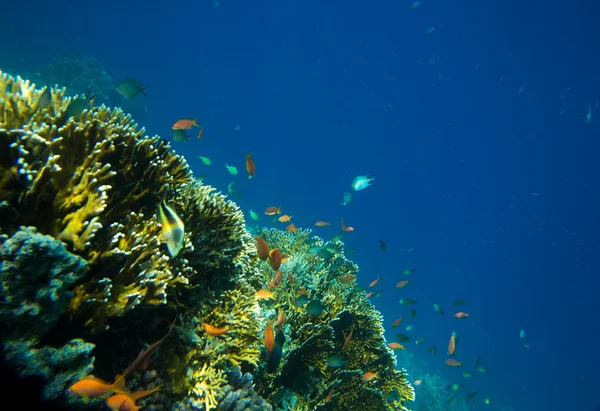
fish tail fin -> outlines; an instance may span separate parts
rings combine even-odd
[[[162,385],[159,385],[158,387],[148,390],[137,391],[137,392],[130,394],[130,396],[134,401],[144,397],[148,396],[161,389]]]
[[[197,120],[198,116],[194,117],[192,124],[197,127],[201,127],[197,124]]]
[[[113,392],[118,393],[126,393],[125,389],[126,379],[125,381],[125,376],[122,374],[117,374],[115,378],[115,380],[111,387]]]
[[[247,152],[249,153],[245,153],[246,157],[249,158],[252,156],[252,152]]]
[[[141,94],[144,94],[142,95],[147,96],[147,94],[145,92],[148,87],[151,87],[148,85],[140,89]]]

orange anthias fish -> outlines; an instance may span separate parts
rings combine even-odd
[[[406,348],[402,345],[398,343],[394,342],[390,343],[387,346],[393,350],[401,349],[402,350],[406,350]]]
[[[159,390],[161,386],[154,388],[155,389],[138,391],[132,394],[126,393],[122,393],[116,394],[108,398],[105,403],[106,403],[107,407],[114,411],[137,411],[141,408],[134,403],[139,399],[150,395]]]
[[[282,280],[282,274],[280,270],[278,270],[277,269],[276,274],[273,280],[273,284],[275,287],[279,286]]]
[[[332,400],[331,399],[333,394],[334,389],[332,388],[334,387],[332,387],[327,396],[325,399],[325,403],[327,403]]]
[[[275,344],[273,328],[272,326],[273,324],[272,322],[268,322],[267,326],[264,331],[264,341],[265,347],[269,353],[273,350]]]
[[[197,135],[197,138],[200,139],[202,138],[203,134],[203,126],[201,126],[199,131]]]
[[[279,310],[277,320],[275,326],[276,327],[278,327],[284,324],[285,320],[285,316],[283,311],[280,307]]]
[[[283,223],[288,222],[290,221],[293,216],[285,215],[278,217],[278,221]]]
[[[219,328],[214,327],[207,323],[203,323],[203,327],[206,332],[211,336],[216,337],[218,337],[226,333],[229,329],[227,326]]]
[[[423,382],[423,380],[418,379],[414,381],[413,382],[412,384],[416,386],[421,385]]]
[[[373,372],[365,372],[361,378],[361,381],[364,382],[368,382],[376,378],[378,378],[378,374]]]
[[[315,226],[319,227],[323,227],[330,226],[330,223],[328,222],[323,221],[319,221],[315,223]]]
[[[454,317],[458,319],[463,319],[468,318],[471,316],[467,313],[463,312],[459,312],[455,314],[454,313]]]
[[[286,227],[286,231],[289,232],[294,232],[292,233],[297,234],[298,229],[293,222]]]
[[[118,375],[114,382],[112,384],[93,376],[87,376],[76,382],[69,388],[68,392],[81,396],[84,402],[88,402],[88,397],[99,396],[103,396],[111,392],[120,393],[125,393],[125,379]]]
[[[278,270],[280,267],[282,259],[282,255],[280,250],[279,248],[275,248],[269,252],[269,263],[273,269],[274,270]]]
[[[347,275],[343,277],[342,276],[341,281],[345,282],[349,282],[355,280],[356,278],[356,276],[352,275]]]
[[[353,334],[353,327],[352,327],[349,333],[346,337],[342,346],[341,349],[342,350],[344,349],[351,339]]]
[[[173,130],[185,129],[189,129],[193,127],[193,126],[200,127],[196,122],[197,118],[197,117],[193,119],[182,119],[177,121],[172,127]]]
[[[251,156],[253,154],[251,153],[246,153],[246,170],[248,174],[248,178],[252,178],[254,176],[255,172],[255,164]]]
[[[340,223],[341,223],[341,230],[345,232],[350,232],[354,231],[354,228],[352,227],[347,227],[345,224],[344,220],[342,219]]]
[[[392,327],[394,327],[394,328],[401,324],[403,320],[403,317],[401,317],[397,319],[392,323]]]
[[[368,288],[371,288],[375,286],[379,283],[382,278],[382,276],[379,276],[377,279],[370,283]]]
[[[454,333],[453,333],[450,338],[448,348],[448,355],[450,355],[450,356],[454,355],[455,347],[455,337]]]
[[[396,284],[396,288],[402,288],[410,283],[410,280],[404,280],[402,281],[401,281]]]
[[[272,299],[274,298],[272,293],[266,290],[262,289],[255,293],[255,295],[257,299],[263,299],[265,300]]]
[[[281,214],[281,208],[279,207],[269,207],[265,210],[264,214],[267,215],[272,216],[277,214]]]
[[[257,253],[260,260],[265,261],[269,256],[269,247],[266,242],[262,237],[262,234],[254,239],[257,241]]]
[[[446,361],[445,359],[445,364],[452,367],[462,367],[462,365],[463,363],[453,359],[447,359]]]

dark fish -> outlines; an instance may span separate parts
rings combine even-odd
[[[324,308],[322,302],[318,300],[311,300],[311,301],[307,303],[305,308],[308,313],[313,316],[318,316],[322,314],[324,310]]]
[[[440,313],[438,314],[444,315],[444,311],[442,307],[440,305],[436,304],[434,304],[434,308],[435,312]]]
[[[386,250],[387,247],[386,244],[383,239],[380,239],[379,241],[380,245],[380,249],[382,252]]]
[[[477,358],[475,362],[474,367],[477,368],[479,366],[481,358],[481,353]]]
[[[87,93],[82,96],[84,97],[77,96],[71,100],[69,104],[65,113],[65,122],[70,117],[77,117],[81,115],[83,111],[90,108],[94,101],[96,94],[91,95],[91,87]]]
[[[49,106],[51,102],[51,95],[50,88],[46,87],[43,93],[40,95],[39,100],[39,109],[42,110]]]
[[[185,130],[181,129],[179,129],[174,131],[173,136],[174,141],[179,142],[186,142],[190,141],[190,139],[191,135],[188,135]]]
[[[404,298],[399,301],[401,305],[410,305],[417,304],[417,301],[413,300],[409,298]]]
[[[415,309],[411,309],[410,311],[410,315],[411,319],[414,319],[416,316],[416,311]]]
[[[459,299],[454,302],[454,306],[459,306],[465,304],[466,302],[465,300]]]
[[[408,342],[410,342],[410,337],[407,335],[401,333],[396,335],[396,341],[401,344]]]
[[[136,96],[140,94],[146,95],[145,90],[150,86],[145,86],[137,80],[132,78],[126,78],[117,84],[116,88],[115,88],[117,92],[123,96],[128,97],[132,97]]]
[[[326,362],[327,366],[335,368],[343,367],[347,362],[347,360],[345,360],[345,358],[338,354],[334,354],[328,357]]]
[[[479,393],[476,392],[472,392],[465,395],[465,401],[469,401]]]
[[[426,351],[431,353],[435,355],[437,351],[436,348],[436,346],[431,346],[433,347],[428,347],[426,350]]]
[[[304,294],[302,294],[294,300],[293,304],[299,307],[304,305],[308,303],[309,298],[308,295]]]
[[[279,366],[281,360],[282,354],[282,348],[285,343],[285,336],[281,330],[276,336],[274,345],[272,350],[269,354],[269,357],[267,361],[267,373],[271,373],[277,370]]]

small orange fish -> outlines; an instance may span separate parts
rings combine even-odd
[[[105,403],[107,407],[114,411],[137,411],[141,408],[134,403],[139,399],[150,395],[157,391],[162,387],[159,386],[153,389],[138,391],[132,394],[128,393],[122,393],[116,394],[108,398]]]
[[[282,254],[282,263],[283,263],[289,260],[290,256],[289,254]]]
[[[275,287],[279,286],[282,280],[282,274],[280,270],[277,270],[275,276],[273,280],[273,284]]]
[[[293,216],[285,215],[278,217],[278,221],[283,223],[288,222],[290,221]]]
[[[458,319],[463,319],[468,318],[471,316],[467,313],[463,312],[459,312],[455,314],[454,313],[454,317]]]
[[[270,299],[274,299],[273,294],[273,293],[263,289],[261,289],[255,293],[256,298],[259,299],[269,300]]]
[[[293,276],[289,271],[288,273],[288,280],[290,283],[294,283],[295,282],[295,278]]]
[[[394,328],[401,324],[403,320],[403,317],[401,317],[397,319],[392,323],[392,327],[394,327]]]
[[[227,326],[220,328],[216,328],[207,323],[203,323],[203,327],[206,332],[211,336],[216,337],[220,336],[226,333],[229,329]]]
[[[193,119],[182,119],[177,121],[172,127],[173,130],[185,129],[184,130],[192,128],[193,126],[200,127],[196,122],[197,118],[197,117]]]
[[[112,392],[121,393],[125,392],[125,378],[120,378],[120,374],[112,384],[93,376],[87,376],[76,382],[69,388],[68,392],[81,396],[86,403],[89,396],[102,396]]]
[[[377,285],[381,279],[382,277],[383,276],[379,276],[377,279],[370,283],[368,288],[371,288]]]
[[[246,170],[250,179],[254,176],[255,172],[255,164],[251,156],[253,154],[251,153],[246,153]]]
[[[286,231],[289,232],[294,232],[292,233],[297,234],[298,229],[293,222],[286,227]]]
[[[269,247],[264,239],[262,238],[262,234],[254,239],[257,241],[257,253],[260,260],[265,261],[269,256]]]
[[[307,290],[303,288],[303,290],[302,288],[299,292],[299,295],[303,295],[304,294],[309,295],[308,291]]]
[[[319,221],[315,223],[315,226],[319,227],[323,227],[330,226],[330,223],[328,222],[323,221]]]
[[[280,307],[279,310],[277,320],[275,326],[276,327],[282,326],[285,321],[285,316],[283,311]]]
[[[341,281],[345,282],[349,282],[355,280],[356,278],[356,276],[352,275],[347,275],[343,277],[342,276]]]
[[[270,290],[276,288],[276,286],[272,280],[267,283],[267,289]]]
[[[273,350],[275,344],[273,328],[272,327],[272,322],[268,322],[267,326],[264,331],[264,341],[265,347],[269,353]]]
[[[452,359],[447,359],[446,361],[445,359],[445,364],[451,367],[462,367],[463,362],[460,362],[456,360]]]
[[[402,350],[406,350],[406,348],[402,345],[398,343],[394,342],[390,343],[387,346],[393,350],[401,349]]]
[[[349,333],[346,337],[342,346],[341,349],[342,350],[344,349],[351,339],[353,334],[353,327],[352,327]]]
[[[200,139],[202,138],[203,134],[203,126],[201,126],[199,131],[197,135],[197,138]]]
[[[402,288],[410,283],[410,280],[404,280],[402,281],[401,281],[396,284],[396,288]]]
[[[414,383],[411,383],[415,386],[418,386],[422,384],[423,382],[423,380],[418,379],[412,382]]]
[[[327,403],[331,400],[333,393],[333,389],[332,387],[328,394],[326,398],[325,399],[325,403]]]
[[[267,215],[272,216],[277,214],[281,214],[281,210],[280,207],[269,207],[265,210],[264,214]]]
[[[454,355],[455,347],[455,337],[454,333],[453,333],[450,338],[448,348],[448,355],[450,355],[450,356]]]
[[[350,232],[354,231],[354,228],[352,227],[347,227],[345,224],[344,220],[342,219],[340,223],[341,223],[341,230],[345,232]]]
[[[273,270],[277,270],[279,269],[281,264],[282,258],[281,250],[278,248],[274,248],[276,249],[272,249],[269,253],[269,263],[273,269]]]
[[[373,372],[365,372],[361,378],[361,381],[364,382],[369,382],[374,379],[377,378],[378,378],[378,374]]]

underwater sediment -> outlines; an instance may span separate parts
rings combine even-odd
[[[403,410],[414,398],[414,391],[384,338],[381,315],[354,285],[358,267],[345,257],[342,242],[326,242],[303,229],[293,234],[268,228],[249,233],[241,209],[213,188],[195,180],[186,161],[158,136],[148,137],[120,108],[94,107],[88,96],[67,97],[63,88],[36,89],[34,83],[0,73],[0,339],[6,360],[19,375],[44,377],[44,396],[72,409],[96,409],[105,401],[132,401],[143,410]],[[180,221],[179,237],[171,236],[171,225]],[[165,218],[165,212],[178,218]]]

